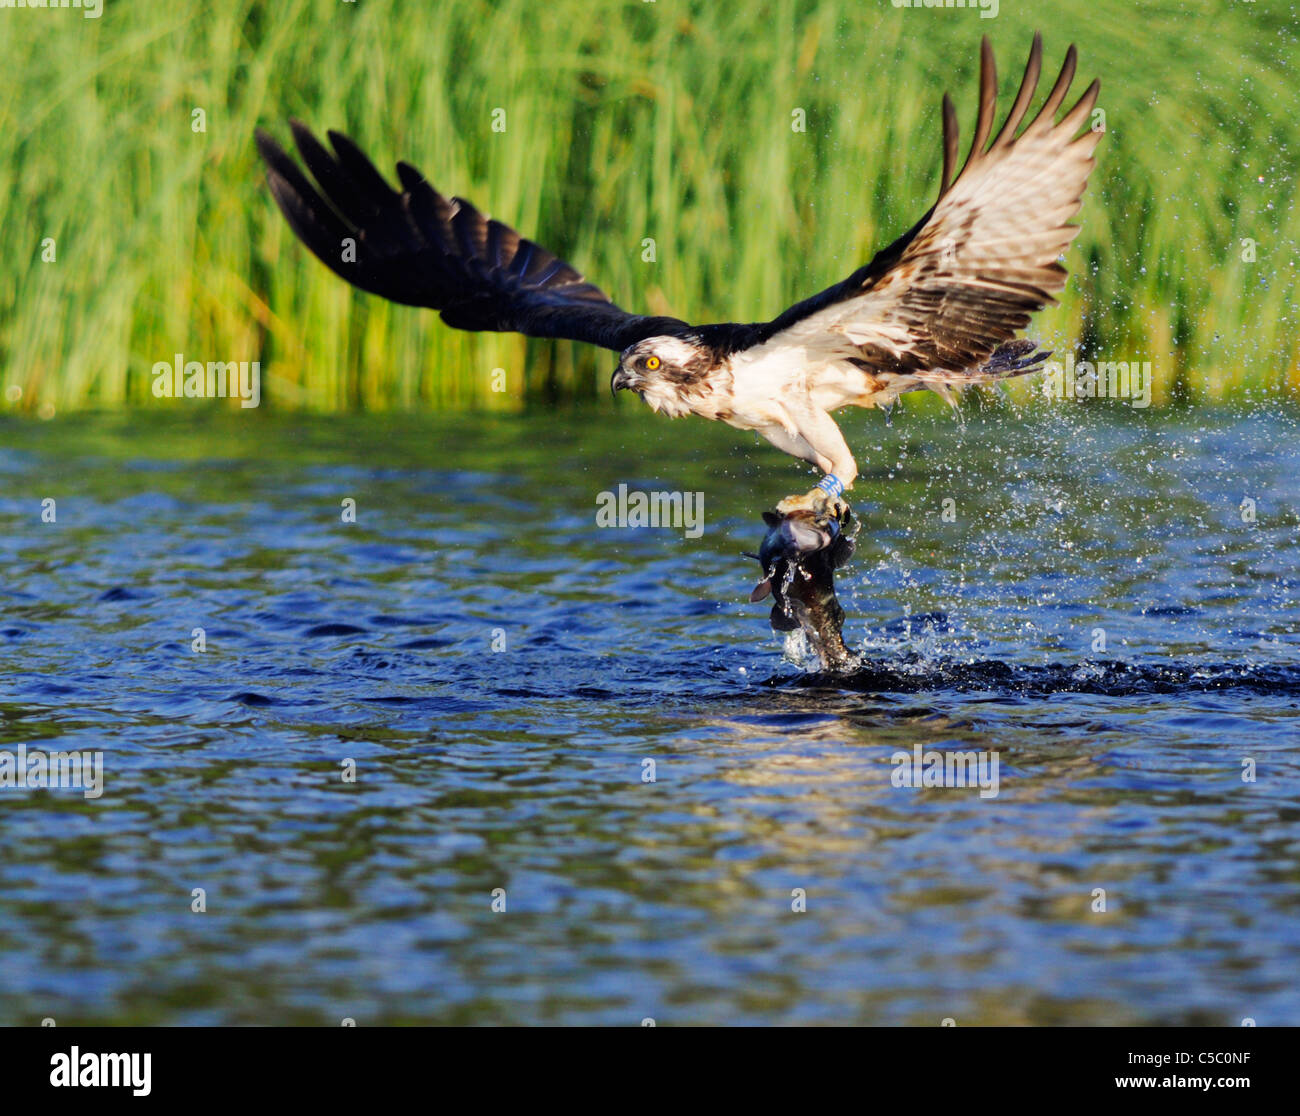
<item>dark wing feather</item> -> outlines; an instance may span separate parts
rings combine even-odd
[[[962,171],[950,182],[957,155],[957,125],[950,98],[943,101],[944,155],[940,195],[935,204],[915,226],[844,281],[796,305],[760,328],[750,343],[762,343],[790,329],[802,343],[866,359],[873,367],[898,372],[944,369],[959,371],[982,365],[1000,344],[1011,339],[1065,285],[1066,271],[1057,260],[1079,230],[1066,222],[1077,213],[1100,135],[1089,131],[1075,138],[1095,102],[1099,86],[1095,80],[1059,124],[1054,120],[1075,72],[1076,50],[1070,46],[1060,76],[1036,118],[1017,136],[1041,71],[1041,35],[1035,35],[1024,79],[1004,126],[989,143],[997,98],[993,53],[986,37],[982,42],[980,106],[974,140]]]
[[[402,193],[393,189],[355,144],[337,132],[328,132],[332,153],[296,120],[291,125],[298,150],[318,189],[275,141],[259,130],[255,139],[267,168],[269,188],[295,233],[320,260],[354,286],[401,304],[437,309],[448,324],[466,330],[520,332],[534,337],[575,339],[619,351],[646,337],[686,332],[688,327],[677,319],[629,314],[612,303],[605,294],[562,259],[498,221],[486,218],[466,200],[440,196],[415,168],[398,163]],[[355,241],[355,260],[345,257],[344,239]]]

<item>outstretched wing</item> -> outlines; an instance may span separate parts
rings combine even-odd
[[[1094,81],[1059,123],[1054,122],[1076,70],[1076,50],[1071,44],[1058,79],[1038,115],[1017,135],[1041,73],[1041,36],[1036,33],[1020,90],[1002,128],[989,144],[997,97],[994,59],[987,36],[982,42],[980,103],[975,137],[967,161],[954,182],[951,175],[957,160],[958,129],[951,99],[943,97],[944,155],[941,189],[936,203],[913,228],[844,281],[796,305],[760,328],[756,343],[800,344],[828,356],[853,357],[876,369],[901,373],[942,369],[957,372],[982,366],[1000,345],[1028,325],[1030,314],[1048,304],[1064,285],[1067,272],[1057,259],[1080,230],[1066,222],[1078,212],[1100,134],[1089,131],[1075,138],[1095,103],[1100,83]]]
[[[267,166],[269,187],[294,232],[321,261],[354,286],[399,303],[436,309],[449,325],[466,330],[519,332],[535,337],[576,339],[619,351],[647,337],[687,331],[687,324],[672,318],[639,316],[622,310],[565,261],[459,198],[444,199],[410,164],[397,163],[402,192],[395,191],[351,140],[336,132],[328,132],[332,153],[296,120],[291,125],[298,151],[319,186],[319,192],[280,146],[260,129],[255,140]]]

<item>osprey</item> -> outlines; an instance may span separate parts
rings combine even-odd
[[[298,121],[291,124],[297,147],[318,188],[267,134],[256,133],[271,191],[293,230],[316,256],[354,286],[402,304],[433,308],[454,328],[586,341],[622,353],[610,389],[632,389],[656,411],[675,417],[693,414],[757,432],[777,447],[827,474],[810,494],[785,500],[779,509],[838,513],[859,469],[831,413],[847,405],[887,409],[905,391],[927,388],[952,401],[951,388],[1032,372],[1049,354],[1016,335],[1065,283],[1066,271],[1058,260],[1080,229],[1066,222],[1078,212],[1100,132],[1080,131],[1098,97],[1096,80],[1058,123],[1056,117],[1076,71],[1076,49],[1070,45],[1059,76],[1037,115],[1020,130],[1041,73],[1041,35],[1036,34],[1018,93],[1001,129],[990,141],[996,102],[995,63],[987,36],[982,41],[979,107],[974,138],[963,168],[957,175],[958,128],[951,98],[943,95],[943,165],[937,201],[914,226],[846,279],[796,304],[769,322],[692,325],[674,318],[629,314],[561,258],[459,198],[444,199],[409,163],[396,164],[402,192],[395,191],[349,138],[330,131],[331,153]]]

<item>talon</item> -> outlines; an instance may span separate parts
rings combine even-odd
[[[850,505],[840,495],[832,493],[821,487],[817,487],[804,494],[787,497],[777,504],[776,509],[782,516],[798,512],[808,513],[818,518],[843,520],[850,509]]]
[[[842,522],[850,511],[850,505],[840,497],[827,497],[823,503],[821,514],[828,518]]]
[[[812,512],[811,499],[816,493],[809,493],[803,495],[786,497],[777,504],[775,509],[779,516],[788,516],[797,512]]]

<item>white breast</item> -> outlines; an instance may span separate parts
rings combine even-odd
[[[733,410],[737,419],[746,418],[743,428],[750,429],[768,425],[775,421],[784,425],[781,413],[805,411],[809,405],[825,411],[837,409],[870,389],[864,372],[835,352],[810,348],[802,343],[775,343],[775,339],[763,345],[736,354],[730,359],[733,378]]]

